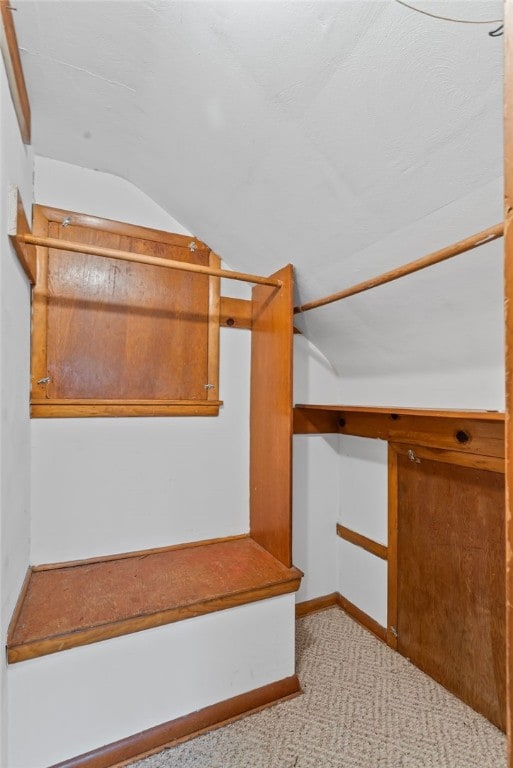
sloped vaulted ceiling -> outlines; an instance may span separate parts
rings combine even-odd
[[[393,0],[341,0],[337,2],[219,2],[72,0],[61,2],[18,0],[15,18],[34,117],[34,147],[37,154],[120,175],[137,185],[236,268],[268,273],[290,261],[296,266],[300,301],[309,301],[463,237],[501,220],[502,131],[502,39],[487,35],[496,26],[442,22],[413,11]],[[379,366],[386,374],[413,365],[428,370],[446,366],[498,365],[502,354],[499,244],[371,293],[304,316],[303,328],[344,375],[365,376]],[[501,19],[501,0],[411,0],[418,7],[462,19]]]

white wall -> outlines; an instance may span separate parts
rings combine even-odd
[[[218,418],[76,419],[32,420],[32,563],[85,557],[240,533],[248,529],[249,377],[249,332],[225,329],[221,341],[221,389],[225,404]],[[9,768],[42,768],[198,709],[294,674],[294,594],[287,595],[9,666],[8,670]],[[175,231],[181,228],[130,185],[120,179],[38,158],[36,162],[36,202]]]
[[[43,157],[36,156],[34,164],[35,168],[34,191],[36,202],[83,213],[176,233],[181,234],[191,234],[177,221],[137,187],[120,177]]]
[[[8,87],[3,60],[0,56],[0,397],[1,401],[0,420],[0,548],[1,556],[0,579],[1,612],[0,616],[1,644],[5,643],[7,628],[29,561],[30,447],[29,408],[30,286],[7,237],[8,226],[9,192],[11,185],[20,188],[26,210],[30,212],[32,197],[32,152],[22,143]],[[7,681],[5,656],[0,662],[0,695],[1,705],[0,720],[0,765],[5,765]]]
[[[10,681],[9,717],[10,741],[8,768],[42,768],[223,700],[294,674],[294,601],[292,593],[258,602],[12,665],[9,669]]]
[[[341,435],[339,448],[340,460],[340,480],[341,494],[340,509],[338,519],[341,524],[375,541],[387,544],[387,520],[383,513],[383,506],[387,501],[387,443],[381,440]]]
[[[387,545],[388,541],[387,520],[388,499],[387,495],[388,485],[387,443],[380,440],[355,437],[342,435],[340,439],[339,454],[340,503],[337,520],[344,526],[373,540]],[[341,594],[383,626],[387,625],[387,563],[376,556],[338,537],[336,550],[337,566],[337,589]]]
[[[341,403],[361,405],[461,409],[504,409],[504,390],[503,240],[499,239],[442,263],[388,284],[312,311],[295,319],[311,340],[327,355],[342,379]],[[368,248],[345,258],[346,273],[341,280],[335,261],[326,274],[332,276],[332,288],[324,294],[347,287],[465,238],[503,220],[503,178],[498,176],[483,185],[471,189],[468,193],[405,227],[379,238]]]
[[[296,317],[296,323],[327,355],[339,374],[338,388],[331,402],[352,405],[504,410],[503,242],[498,240],[439,265],[371,291]],[[502,179],[498,177],[470,190],[467,194],[412,223],[381,238],[367,248],[345,257],[346,274],[340,289],[470,235],[502,219]],[[336,470],[340,478],[338,519],[349,528],[378,541],[386,541],[387,513],[387,474],[386,445],[378,441],[343,437],[338,445],[340,455]],[[337,590],[380,623],[386,625],[386,563],[352,544],[339,540],[335,544]],[[323,443],[307,444],[304,437],[295,437],[301,451],[323,451]],[[336,261],[324,269],[324,275],[339,281],[340,264]],[[325,492],[320,484],[305,519],[313,520],[315,505]],[[326,462],[320,462],[314,473],[319,478],[328,473]],[[302,398],[303,402],[327,402],[315,397]]]
[[[334,592],[337,588],[336,565],[336,525],[340,491],[339,478],[338,435],[295,435],[293,442],[293,552],[295,565],[303,570],[305,575],[295,600],[301,602]],[[294,335],[294,403],[335,403],[339,401],[340,381],[324,356],[302,335]]]
[[[250,334],[244,331],[221,329],[220,391],[224,404],[218,417],[77,419],[32,420],[32,537],[31,562],[38,563],[87,557],[236,534],[248,531],[249,402]],[[35,158],[35,200],[39,203],[161,229],[185,233],[183,227],[128,182],[113,176],[42,158]],[[229,292],[231,285],[222,288]]]

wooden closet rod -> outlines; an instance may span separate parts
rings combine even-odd
[[[81,253],[134,262],[153,266],[157,266],[214,276],[257,284],[281,287],[283,281],[270,277],[264,277],[178,261],[151,256],[142,255],[120,250],[84,244],[52,238],[25,234],[16,236],[21,242],[33,245],[37,245],[53,249]]]
[[[504,224],[500,223],[454,244],[384,273],[380,275],[338,292],[294,308],[294,313],[302,313],[346,298],[392,281],[443,261],[501,237],[504,233]]]

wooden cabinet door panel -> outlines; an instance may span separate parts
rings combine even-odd
[[[68,415],[67,407],[77,407],[83,415],[96,415],[98,406],[112,409],[111,415],[132,415],[138,403],[148,416],[169,406],[169,413],[192,413],[191,405],[203,406],[215,414],[218,390],[219,278],[105,257],[39,247],[37,280],[34,292],[32,346],[33,402],[40,410],[46,401],[61,415]],[[39,232],[54,238],[205,266],[217,266],[219,260],[204,244],[191,238],[36,206],[35,225]]]
[[[504,550],[504,474],[428,460],[411,461],[405,456],[398,455],[398,650],[416,665],[498,726],[505,729],[505,607]]]

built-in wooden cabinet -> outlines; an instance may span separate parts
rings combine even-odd
[[[219,407],[218,375],[219,333],[219,277],[211,276],[99,256],[37,246],[37,273],[33,296],[32,355],[32,415],[36,417],[142,415],[216,415]],[[192,237],[177,235],[36,205],[34,212],[34,233],[41,236],[199,265],[219,267],[219,260],[206,245]]]

